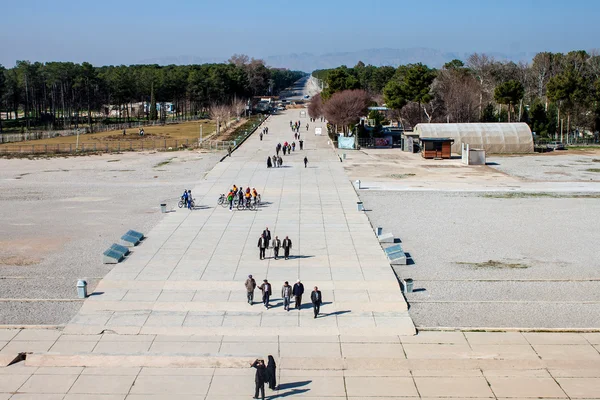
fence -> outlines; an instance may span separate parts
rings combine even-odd
[[[587,146],[585,145],[595,146],[600,145],[600,138],[598,137],[589,138],[569,137],[565,135],[563,139],[565,140],[564,144],[574,146]],[[552,139],[535,139],[534,141],[536,146],[544,146],[556,141],[556,140]],[[559,137],[558,141],[560,141]]]
[[[163,140],[150,140],[120,141],[96,143],[81,143],[78,148],[73,144],[10,145],[0,146],[0,154],[68,154],[90,152],[113,152],[132,151],[155,150],[172,150],[182,148],[197,147],[199,143],[195,140],[185,139],[165,139]]]
[[[199,146],[199,147],[203,149],[214,150],[218,151],[219,150],[226,150],[231,146],[233,149],[236,145],[236,141],[225,141],[209,140],[205,140],[207,141],[202,141]]]
[[[177,124],[184,122],[202,120],[207,119],[203,116],[189,116],[184,118],[180,117],[175,119],[163,121],[140,121],[115,124],[99,124],[93,125],[91,129],[87,126],[76,129],[41,131],[34,131],[23,133],[6,133],[0,134],[0,143],[12,143],[30,140],[47,139],[57,137],[73,136],[79,134],[83,134],[113,131],[121,131],[124,129],[137,129],[150,126],[161,126]]]

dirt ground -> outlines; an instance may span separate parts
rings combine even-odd
[[[76,279],[87,278],[91,289],[113,266],[102,263],[102,252],[130,229],[147,232],[160,220],[160,203],[165,202],[177,212],[190,212],[176,208],[176,204],[183,190],[190,187],[215,165],[223,154],[194,151],[142,152],[31,160],[27,159],[0,159],[0,270],[0,324],[59,324],[67,322],[77,311],[82,303],[76,301]]]
[[[393,267],[400,279],[412,278],[418,290],[407,295],[411,315],[418,327],[431,327],[563,329],[600,328],[600,319],[597,312],[600,307],[600,251],[597,245],[600,238],[596,224],[589,222],[600,220],[600,150],[570,151],[520,156],[489,156],[487,166],[463,166],[459,159],[443,160],[425,160],[418,154],[407,154],[395,149],[368,150],[346,153],[345,167],[352,180],[361,180],[360,196],[373,226],[380,226],[398,238],[409,258],[409,265]]]

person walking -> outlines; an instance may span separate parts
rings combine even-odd
[[[267,160],[267,168],[271,168],[272,166],[271,158],[268,155]]]
[[[301,150],[303,150],[303,140],[299,140],[300,151]]]
[[[322,298],[321,291],[319,291],[317,286],[315,286],[314,289],[311,294],[311,299],[313,306],[314,314],[314,318],[318,318],[317,317],[320,311],[320,307],[322,303]]]
[[[263,139],[263,134],[262,131],[259,135],[260,139],[261,142]]]
[[[270,232],[268,227],[267,226],[263,232],[263,235],[266,240],[266,248],[268,249],[269,244],[271,241],[271,232]]]
[[[268,359],[268,363],[266,369],[266,381],[267,379],[269,389],[274,390],[276,390],[277,386],[276,375],[276,364],[273,356],[269,354]]]
[[[278,238],[277,235],[273,241],[272,240],[272,245],[274,252],[274,256],[275,260],[277,260],[279,256],[279,251],[281,246],[281,242]]]
[[[287,147],[288,146],[284,145],[283,150],[283,155],[286,155]]]
[[[279,156],[278,160],[280,168],[282,166],[283,162],[283,160],[281,156]]]
[[[247,298],[248,304],[253,305],[253,303],[254,291],[256,287],[256,283],[252,276],[253,275],[248,275],[248,279],[245,281],[245,285],[247,293]]]
[[[296,151],[295,150],[296,145],[295,142],[296,141],[292,142],[292,151]]]
[[[192,209],[192,203],[193,199],[192,195],[191,190],[188,190],[188,196],[187,205],[189,210],[191,211]]]
[[[244,193],[241,186],[240,187],[238,190],[238,204],[243,204],[244,194]]]
[[[305,168],[307,168],[307,166],[308,160],[306,156],[305,156],[303,161],[304,161]]]
[[[272,165],[275,167],[279,166],[277,164],[277,158],[274,154],[272,157]]]
[[[230,191],[227,197],[227,199],[229,203],[229,210],[232,211],[233,207],[233,203],[234,197],[235,195],[233,191]]]
[[[284,310],[289,311],[290,302],[292,294],[292,288],[286,280],[282,288],[281,295],[284,302]]]
[[[266,367],[263,360],[257,358],[252,364],[251,362],[251,367],[256,369],[255,380],[255,392],[254,399],[259,399],[259,390],[261,393],[261,398],[264,400],[265,398],[265,391],[266,371]]]
[[[232,149],[231,145],[229,146],[228,147],[228,156],[231,157]]]
[[[304,287],[300,280],[298,279],[296,283],[294,285],[292,289],[292,295],[294,296],[295,302],[295,308],[299,310],[301,309],[302,300],[302,296],[304,292]]]
[[[306,127],[307,132],[309,129],[309,125],[307,122]]]
[[[290,250],[292,247],[292,243],[288,236],[287,235],[282,244],[284,251],[284,257],[286,260],[289,259],[289,254]]]
[[[259,255],[260,260],[264,260],[265,256],[266,246],[267,248],[267,242],[265,236],[264,238],[264,234],[261,234],[261,236],[258,241]]]
[[[259,287],[262,293],[262,298],[264,306],[268,309],[269,307],[269,302],[270,296],[272,292],[271,289],[271,285],[268,281],[267,279],[264,279],[262,284]]]

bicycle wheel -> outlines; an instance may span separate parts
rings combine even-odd
[[[183,200],[180,200],[178,203],[178,207],[181,208],[182,208],[184,204]]]
[[[242,201],[242,203],[238,203],[237,208],[237,210],[241,210],[240,211],[244,209],[245,207],[243,203]]]
[[[222,196],[220,196],[218,200],[218,205],[223,205],[224,201],[224,197]]]
[[[195,208],[195,202],[193,199],[191,202],[191,208]]]

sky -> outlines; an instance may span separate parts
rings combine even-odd
[[[17,60],[90,62],[95,65],[135,64],[144,60],[169,57],[191,56],[199,58],[226,59],[234,53],[243,53],[256,58],[306,52],[317,54],[353,51],[375,48],[404,48],[425,47],[446,52],[533,53],[541,51],[565,52],[576,49],[588,50],[600,47],[600,0],[545,1],[531,0],[425,0],[363,0],[249,1],[190,0],[100,1],[40,0],[18,1],[0,0],[0,64],[11,68]]]

